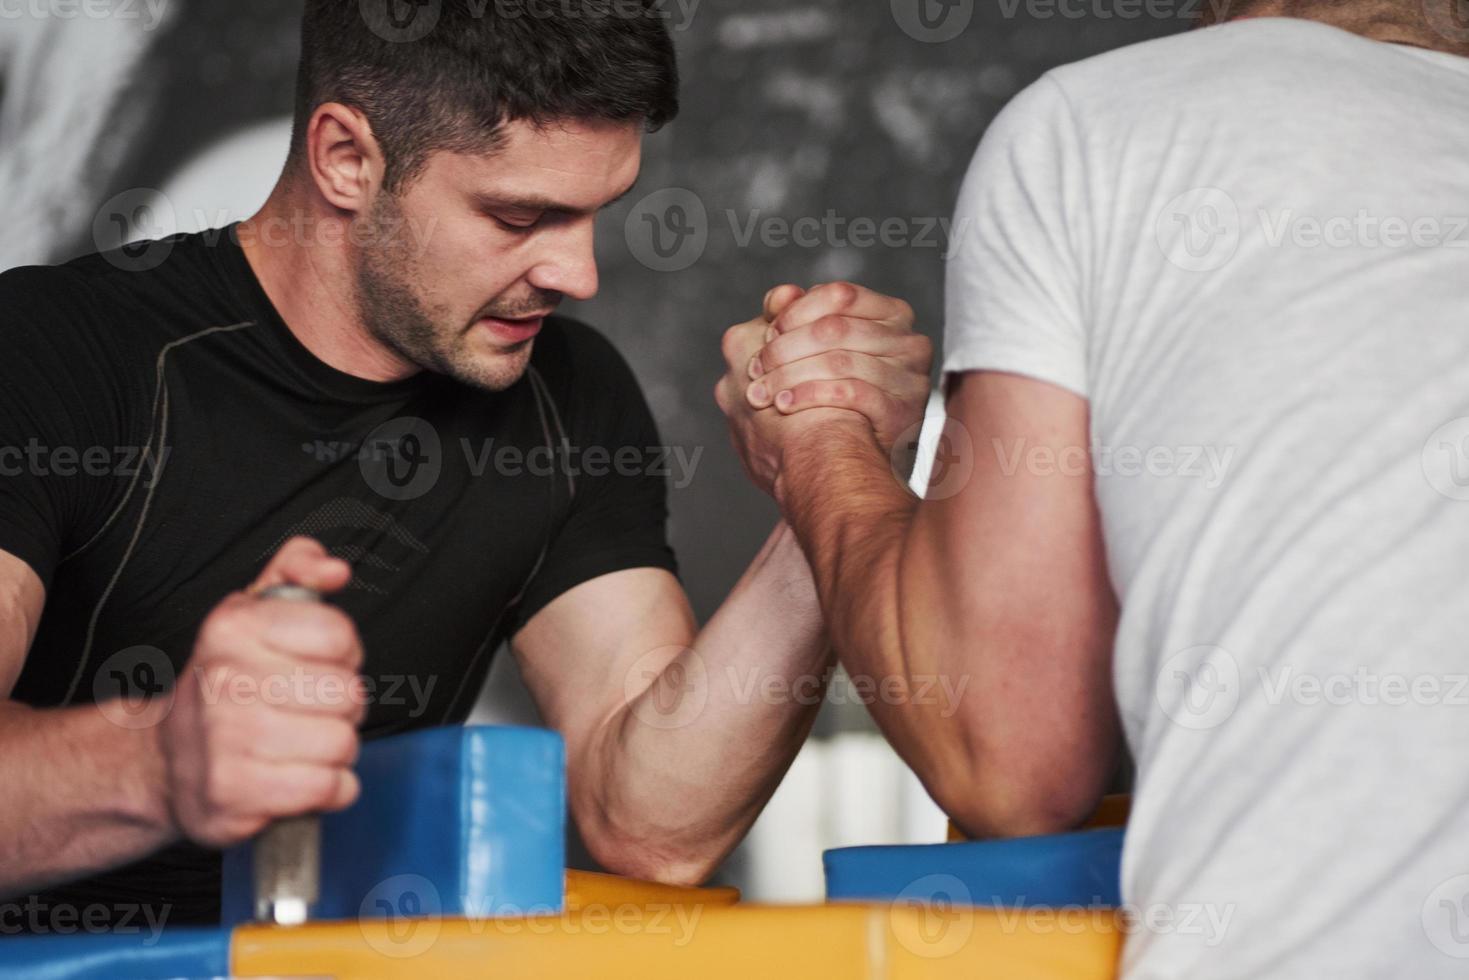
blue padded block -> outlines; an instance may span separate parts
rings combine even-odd
[[[868,846],[828,850],[824,856],[828,900],[890,900],[902,897],[919,900],[941,897],[954,904],[993,907],[1119,906],[1120,902],[1120,865],[1124,829],[1106,828],[1063,834],[992,841],[906,846]]]
[[[201,980],[230,976],[230,931],[226,929],[174,927],[152,936],[146,929],[134,934],[67,935],[25,936],[0,940],[0,975],[35,980],[174,980],[178,978]]]
[[[312,911],[312,919],[378,918],[403,915],[486,916],[562,910],[565,858],[565,761],[562,737],[550,730],[501,726],[451,726],[394,736],[364,745],[356,770],[362,785],[361,798],[346,810],[323,817],[321,832],[322,879],[320,900]],[[252,844],[225,852],[221,922],[230,926],[253,918]]]

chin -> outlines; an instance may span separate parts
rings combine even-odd
[[[510,348],[475,352],[462,359],[456,359],[448,373],[457,380],[468,385],[495,392],[506,390],[518,382],[526,374],[534,344],[533,339]]]

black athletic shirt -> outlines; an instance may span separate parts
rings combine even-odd
[[[372,704],[363,731],[368,738],[465,719],[497,647],[554,597],[595,576],[632,567],[675,568],[666,537],[666,489],[654,422],[627,363],[599,333],[569,318],[548,318],[523,379],[502,393],[486,392],[431,373],[383,384],[341,373],[313,356],[289,331],[252,273],[232,227],[0,274],[0,548],[28,562],[48,588],[44,614],[12,698],[36,708],[80,704],[166,689],[189,655],[202,617],[228,593],[249,583],[283,541],[308,534],[354,566],[351,585],[331,600],[352,616],[364,641]],[[150,905],[170,923],[214,921],[218,913],[219,855],[182,843],[137,864],[37,896],[43,906]]]

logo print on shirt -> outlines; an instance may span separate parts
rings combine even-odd
[[[384,557],[385,552],[399,551],[427,555],[431,550],[388,513],[377,510],[362,501],[348,497],[340,497],[320,505],[307,516],[290,527],[259,558],[266,561],[289,538],[301,535],[319,540],[332,555],[353,564],[353,577],[346,588],[385,596],[390,592],[384,586],[368,580],[375,573],[391,574],[400,571],[401,566]],[[370,544],[361,543],[361,534],[354,534],[345,542],[334,532],[341,531],[376,531],[376,539]]]

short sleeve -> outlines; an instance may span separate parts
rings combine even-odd
[[[1085,238],[1082,153],[1066,96],[1051,76],[1045,76],[1014,98],[997,117],[982,140],[965,179],[954,218],[953,242],[946,270],[944,373],[995,370],[1030,376],[1087,396],[1086,333],[1082,301],[1080,244]]]
[[[116,480],[97,473],[99,453],[121,444],[109,373],[97,345],[84,344],[81,323],[90,322],[93,313],[79,299],[79,288],[63,270],[29,266],[0,275],[0,471],[0,548],[27,563],[48,586],[61,558],[84,537],[87,527],[104,508]]]
[[[629,365],[603,336],[580,324],[568,323],[566,359],[572,371],[568,376],[531,379],[542,386],[569,444],[564,459],[571,475],[572,497],[568,516],[551,541],[539,567],[513,613],[509,631],[513,634],[555,598],[584,582],[616,571],[648,567],[677,572],[676,559],[667,539],[667,489],[677,447],[664,446],[644,395]]]

